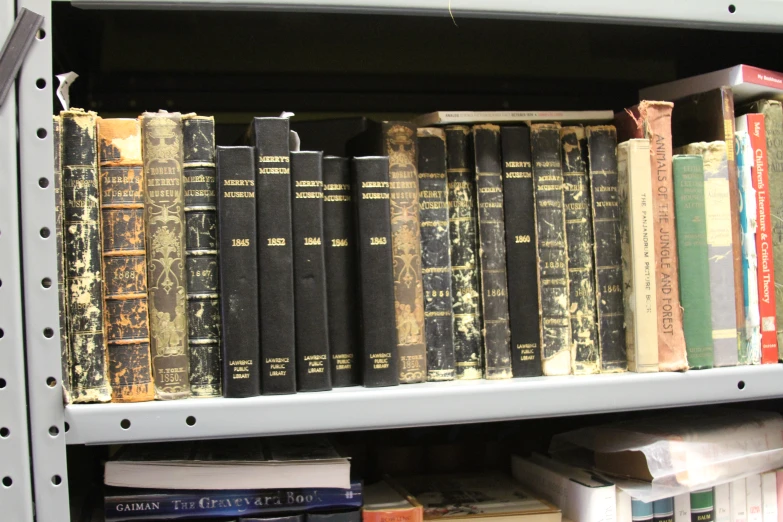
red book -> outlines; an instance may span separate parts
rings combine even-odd
[[[772,364],[778,362],[778,351],[776,333],[776,311],[774,281],[774,263],[772,247],[772,218],[769,198],[768,175],[768,165],[764,116],[760,114],[747,114],[747,129],[750,136],[751,147],[753,151],[752,180],[757,199],[757,227],[756,236],[758,289],[759,293],[759,306],[761,322],[762,364]]]

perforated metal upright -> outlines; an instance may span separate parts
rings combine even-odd
[[[60,358],[55,232],[52,123],[52,88],[51,4],[49,0],[17,0],[17,12],[25,7],[45,17],[44,25],[31,46],[17,80],[19,120],[19,162],[21,201],[25,323],[30,431],[32,450],[36,521],[41,522],[61,522],[69,520],[69,511]],[[43,284],[47,278],[52,284]]]
[[[22,308],[22,289],[19,241],[19,215],[17,181],[16,116],[16,91],[13,86],[0,110],[0,517],[19,522],[32,522],[33,516],[27,410],[26,401],[24,361],[24,338]],[[0,43],[6,39],[14,23],[14,0],[0,0]]]

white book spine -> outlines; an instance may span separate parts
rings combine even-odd
[[[748,522],[747,518],[746,481],[745,479],[739,479],[730,483],[731,522]]]
[[[727,484],[719,485],[714,487],[714,496],[715,518],[715,522],[731,522],[730,487],[728,483]]]
[[[746,493],[747,515],[747,522],[763,522],[762,488],[761,483],[761,475],[754,475],[746,478]]]
[[[761,474],[762,490],[762,502],[763,522],[777,522],[778,515],[777,508],[777,494],[776,473],[774,471]]]
[[[616,506],[617,522],[632,522],[632,499],[628,494],[618,488],[616,491]]]
[[[690,493],[685,493],[674,497],[674,522],[691,522]]]

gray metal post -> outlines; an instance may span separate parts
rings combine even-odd
[[[61,377],[57,272],[56,267],[54,188],[53,178],[54,166],[52,134],[52,90],[54,86],[51,69],[52,55],[51,5],[49,0],[17,0],[17,11],[24,7],[44,16],[44,25],[30,49],[18,78],[19,146],[25,321],[30,431],[34,482],[36,521],[41,522],[61,522],[69,520],[69,507]]]

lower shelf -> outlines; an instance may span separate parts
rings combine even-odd
[[[468,423],[524,419],[732,402],[783,397],[783,364],[726,368],[676,373],[638,374],[630,373],[587,376],[545,377],[499,381],[463,381],[418,384],[374,389],[355,387],[322,392],[240,399],[197,399],[129,404],[91,404],[69,405],[65,410],[67,444],[96,444],[314,433]]]

